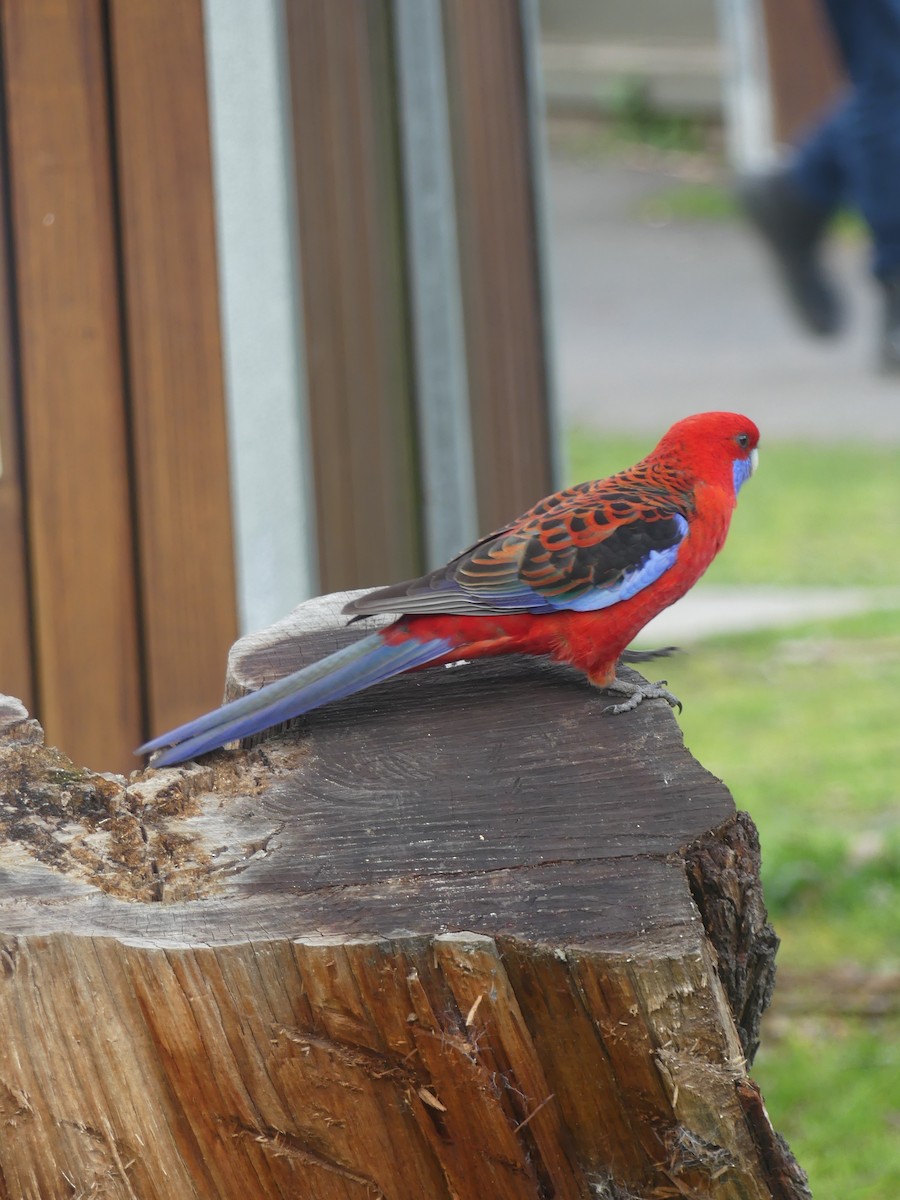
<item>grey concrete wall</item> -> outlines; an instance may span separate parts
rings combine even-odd
[[[546,36],[558,39],[576,39],[618,41],[654,41],[669,40],[695,43],[716,42],[716,0],[541,0],[540,7],[542,30]]]
[[[720,115],[722,102],[723,61],[717,23],[717,0],[541,0],[542,61],[547,99],[552,110],[562,108],[607,109],[614,105],[625,80],[640,80],[645,85],[649,100],[664,109],[710,116]]]

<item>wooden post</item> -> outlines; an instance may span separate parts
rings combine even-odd
[[[82,771],[49,747],[15,701],[0,711],[0,1196],[52,1199],[77,1195],[161,1199],[303,1197],[307,1200],[526,1200],[700,1196],[721,1200],[807,1197],[802,1173],[774,1131],[745,1065],[757,1046],[759,1017],[771,993],[775,942],[761,899],[755,829],[721,784],[688,755],[669,709],[651,702],[626,718],[602,719],[602,698],[576,676],[532,662],[511,660],[420,672],[311,715],[249,750],[216,752],[197,765],[120,777]],[[235,645],[228,668],[232,695],[358,636],[339,620],[340,595],[302,605],[288,621]]]

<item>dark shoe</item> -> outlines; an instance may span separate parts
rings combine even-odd
[[[881,369],[887,373],[900,373],[900,273],[882,281],[885,295],[880,350]]]
[[[767,173],[748,177],[739,182],[737,194],[746,215],[772,253],[786,292],[799,318],[810,331],[821,336],[834,335],[843,324],[843,310],[838,292],[822,266],[820,251],[826,229],[832,215],[809,203],[791,183],[785,170],[778,168]]]

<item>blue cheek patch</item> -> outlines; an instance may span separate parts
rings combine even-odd
[[[733,478],[735,494],[737,494],[741,487],[750,477],[753,472],[753,463],[749,457],[745,459],[736,459],[733,463]]]

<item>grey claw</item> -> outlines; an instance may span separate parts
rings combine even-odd
[[[621,703],[610,705],[603,709],[603,715],[617,715],[634,710],[645,700],[654,699],[664,699],[671,708],[676,708],[680,714],[684,709],[680,700],[666,688],[667,681],[632,683],[617,678],[605,690],[619,693],[627,697]]]

